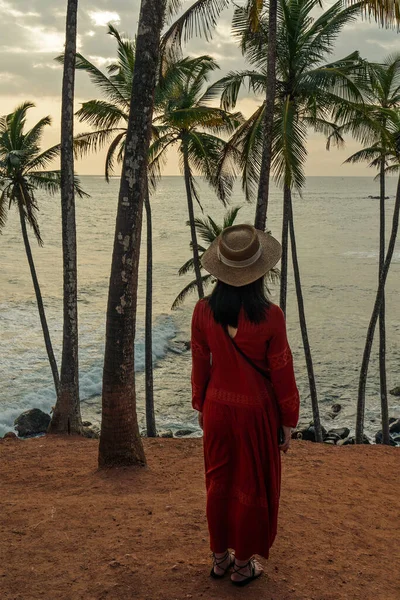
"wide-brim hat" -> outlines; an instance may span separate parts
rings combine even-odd
[[[220,236],[215,239],[203,255],[201,261],[203,268],[219,280],[230,285],[237,287],[247,285],[262,277],[278,263],[282,255],[282,248],[280,243],[270,235],[249,225],[243,224],[229,227],[223,230]]]

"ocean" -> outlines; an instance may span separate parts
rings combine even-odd
[[[359,372],[367,328],[374,301],[377,284],[379,201],[370,197],[378,194],[378,185],[372,178],[310,177],[302,198],[295,194],[294,212],[305,304],[322,420],[324,426],[348,426],[354,431]],[[170,311],[173,300],[191,277],[178,277],[178,269],[190,255],[184,182],[181,177],[165,177],[152,201],[154,232],[154,348],[156,416],[159,429],[198,429],[196,417],[191,408],[190,377],[190,353],[179,353],[179,341],[188,340],[195,297],[191,296],[178,311]],[[0,241],[0,436],[12,429],[14,420],[23,410],[36,407],[48,412],[56,401],[16,209],[12,209]],[[117,177],[107,184],[102,177],[86,176],[80,179],[90,198],[77,200],[79,283],[80,383],[83,418],[96,424],[101,418],[101,389],[107,296],[119,185]],[[30,231],[31,242],[56,357],[60,365],[62,337],[62,266],[60,200],[37,195],[40,208],[39,222],[45,246],[39,249]],[[389,388],[400,385],[400,250],[397,246],[387,286],[387,367]],[[301,420],[312,417],[292,273],[289,268],[288,308],[287,323],[301,397]],[[144,237],[140,276],[136,352],[138,411],[140,425],[144,428],[144,341],[145,241]],[[366,433],[371,436],[379,429],[380,407],[377,349],[374,345],[367,390]],[[199,180],[199,187],[204,213],[221,223],[225,210],[205,183]],[[282,214],[282,191],[272,188],[268,225],[273,235],[280,238]],[[242,206],[237,222],[253,222],[255,205],[246,204],[239,185],[232,196],[231,206]],[[387,208],[389,229],[397,180],[389,178]],[[342,411],[333,424],[326,414],[333,403],[341,403]],[[400,417],[400,398],[390,397],[390,416]],[[271,289],[272,301],[278,301],[278,289]]]

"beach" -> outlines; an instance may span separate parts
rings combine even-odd
[[[208,577],[211,565],[205,509],[205,491],[201,440],[144,440],[149,467],[97,471],[97,441],[72,438],[46,436],[25,441],[9,439],[0,441],[0,477],[2,483],[0,537],[0,597],[4,600],[126,600],[184,600],[188,599],[225,600],[245,597],[249,600],[399,600],[398,565],[400,561],[398,509],[400,487],[397,449],[380,446],[348,446],[344,448],[295,440],[288,454],[282,456],[282,483],[278,533],[268,561],[262,561],[266,573],[246,591],[234,589],[229,580],[213,581]]]

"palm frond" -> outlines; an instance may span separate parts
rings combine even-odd
[[[196,0],[170,27],[163,36],[161,46],[161,54],[168,56],[178,54],[182,46],[182,42],[186,42],[193,37],[205,37],[206,41],[211,38],[213,30],[221,13],[229,4],[231,0]]]
[[[185,287],[178,295],[175,299],[171,307],[171,310],[175,310],[179,308],[185,300],[189,294],[195,292],[197,289],[197,283],[195,279]],[[205,287],[212,282],[213,278],[210,274],[201,277],[204,287]]]

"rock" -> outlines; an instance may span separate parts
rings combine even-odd
[[[331,429],[327,431],[327,436],[333,435],[337,436],[342,439],[344,439],[348,437],[350,433],[350,429],[346,427],[342,427],[342,428]]]
[[[191,350],[191,341],[186,341],[185,343],[184,341],[184,346],[188,351]]]
[[[328,443],[332,443],[336,444],[341,439],[340,436],[334,433],[329,433],[328,431],[328,433],[323,439],[323,441]]]
[[[391,390],[390,389],[390,394],[394,396],[400,396],[400,386],[396,386],[396,387]]]
[[[297,432],[301,435],[297,435],[297,439],[302,439],[306,441],[310,441],[314,442],[316,441],[314,425],[312,424],[307,428],[303,429]],[[322,432],[323,440],[327,433],[326,429],[322,426]]]
[[[85,427],[89,427],[93,424],[91,422],[87,421],[83,421],[82,424]]]
[[[194,431],[192,430],[186,429],[182,429],[184,430],[179,430],[175,432],[175,436],[173,437],[185,437],[190,435],[194,433]]]
[[[40,410],[35,408],[24,412],[15,420],[14,424],[19,436],[22,437],[32,436],[46,432],[50,423],[51,419],[50,415],[47,414]]]
[[[355,444],[355,436],[351,436],[344,440],[343,443],[339,445],[351,445]],[[363,444],[371,444],[371,442],[368,437],[364,434],[363,437]]]
[[[15,432],[8,432],[4,435],[3,439],[12,439],[17,440],[18,438]]]
[[[397,418],[393,417],[390,417],[389,420],[389,424],[391,424],[395,422],[396,420],[397,422]]]
[[[377,432],[375,436],[375,440],[376,444],[382,444],[383,442],[383,435],[381,430]],[[392,436],[390,436],[390,446],[396,446],[397,444],[395,440],[394,440]]]
[[[94,439],[99,439],[100,437],[100,432],[90,427],[84,426],[82,429],[82,433],[83,437]]]
[[[400,433],[400,419],[398,419],[391,423],[391,424],[389,428],[390,433],[396,434]]]
[[[332,405],[330,411],[326,415],[333,419],[339,414],[342,408],[341,404],[337,403],[336,403]]]
[[[158,432],[158,437],[161,438],[173,438],[173,432],[170,430],[164,430],[166,431],[162,431]]]

